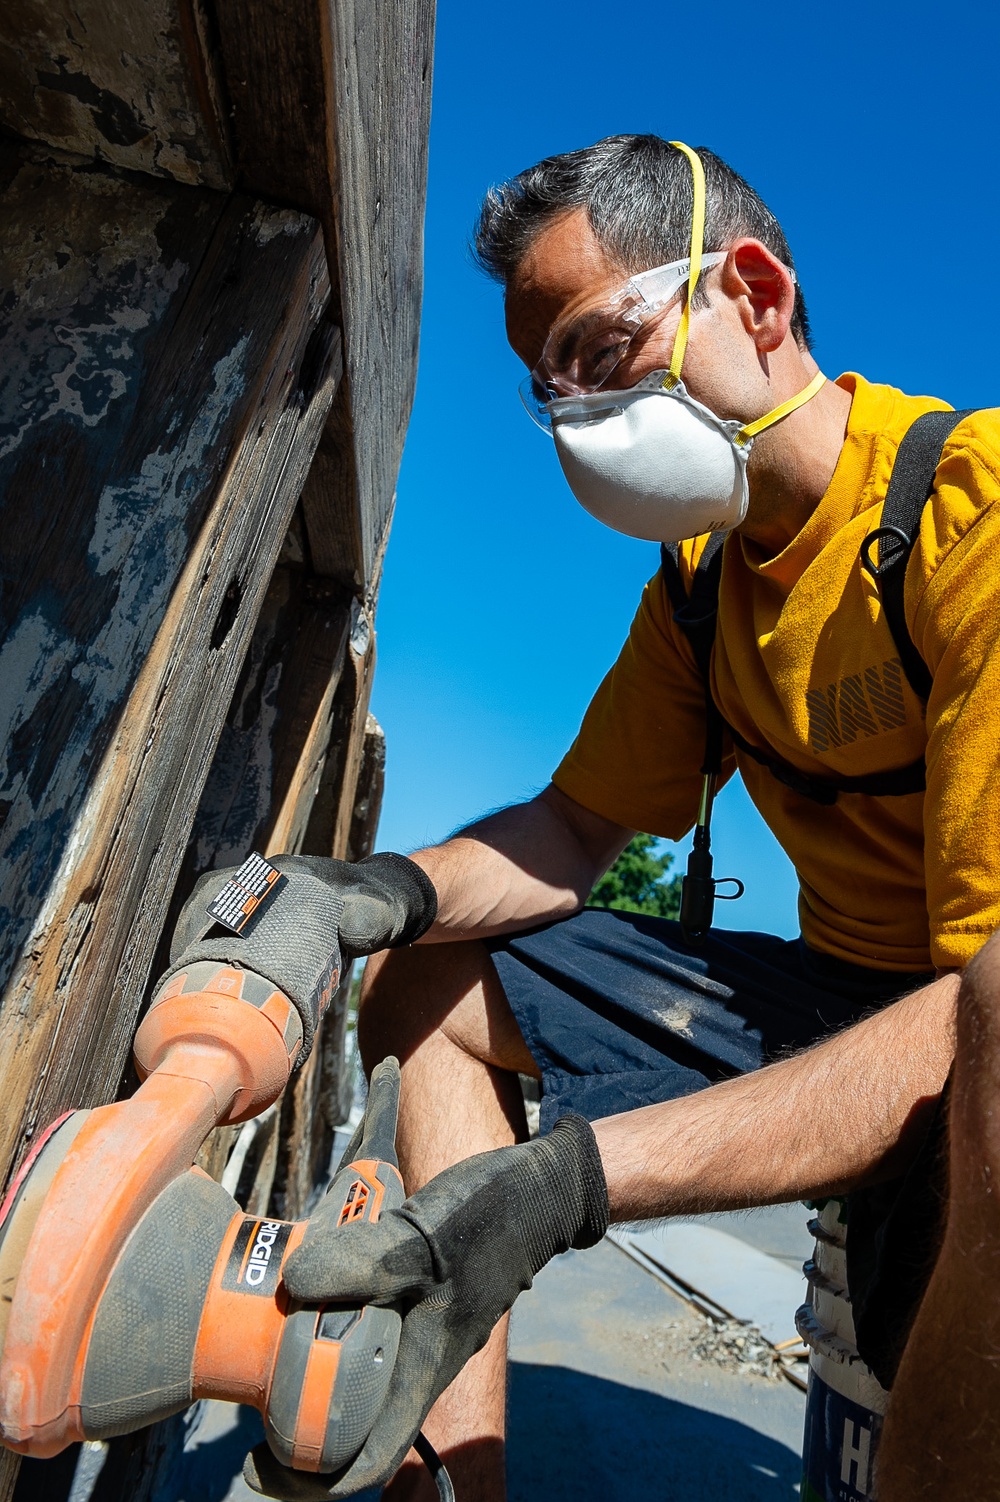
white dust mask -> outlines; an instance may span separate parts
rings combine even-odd
[[[680,381],[670,391],[663,386],[668,373],[660,370],[629,389],[556,399],[548,408],[555,445],[564,474],[576,498],[589,513],[612,529],[639,538],[665,543],[737,526],[745,517],[748,501],[746,470],[750,442],[739,444],[740,422],[722,420],[690,396]]]
[[[636,537],[664,543],[737,527],[745,517],[749,499],[746,468],[754,437],[811,399],[826,382],[819,372],[803,390],[753,423],[722,419],[690,396],[679,377],[688,339],[692,295],[703,261],[705,191],[703,167],[696,153],[675,141],[691,162],[694,181],[694,205],[688,290],[668,370],[656,371],[626,390],[584,390],[544,402],[544,422],[550,428],[563,471],[576,498],[590,514],[613,529]],[[533,373],[534,391],[540,395],[545,371]],[[642,275],[629,284],[633,288],[642,284]]]

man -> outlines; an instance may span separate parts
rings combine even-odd
[[[388,1472],[425,1406],[442,1390],[424,1428],[452,1469],[460,1498],[501,1499],[506,1320],[489,1328],[552,1252],[593,1242],[611,1219],[632,1219],[763,1204],[893,1182],[924,1153],[901,1197],[910,1217],[941,1143],[936,1104],[952,1063],[961,971],[1000,923],[1000,778],[992,730],[1000,689],[999,619],[990,588],[1000,524],[1000,413],[964,416],[946,440],[906,574],[905,627],[932,680],[926,707],[908,682],[861,544],[878,527],[897,449],[916,417],[947,406],[847,375],[825,382],[811,356],[805,306],[782,229],[752,190],[716,156],[651,137],[620,136],[541,163],[487,196],[476,241],[481,262],[504,283],[508,339],[530,373],[525,402],[550,429],[569,484],[586,507],[616,528],[682,546],[648,585],[626,643],[547,790],[412,858],[433,889],[409,905],[421,941],[369,962],[358,1029],[366,1066],[393,1052],[403,1062],[399,1154],[411,1208],[388,1224],[378,1273],[352,1265],[348,1238],[308,1237],[288,1280],[301,1297],[357,1282],[356,1294],[408,1297],[400,1380],[381,1430],[350,1482]],[[662,921],[581,909],[593,885],[638,829],[679,839],[711,806],[702,771],[712,705],[722,714],[721,775],[739,774],[799,872],[801,942],[714,931],[699,945]],[[709,675],[710,697],[677,603],[693,588],[709,531],[727,530]],[[855,1257],[871,1297],[870,1358],[890,1381],[906,1331],[885,1329],[881,1275],[869,1241]],[[519,1072],[542,1081],[542,1139],[514,1148],[526,1135]],[[855,1223],[868,1229],[894,1214],[895,1187],[859,1200]],[[385,1497],[432,1496],[426,1476],[404,1465]],[[920,1280],[899,1299],[903,1318],[919,1298]],[[854,248],[848,285],[863,272],[863,250]]]

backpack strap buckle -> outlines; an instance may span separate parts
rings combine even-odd
[[[860,548],[860,560],[862,565],[872,578],[877,582],[883,566],[899,556],[899,548],[908,553],[912,546],[912,539],[902,528],[894,525],[884,525],[875,529],[864,538]],[[874,561],[871,556],[871,548],[877,541],[879,545],[878,562]],[[887,549],[884,545],[884,540],[891,538],[898,544],[897,548]]]

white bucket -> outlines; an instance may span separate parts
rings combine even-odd
[[[888,1396],[858,1354],[846,1276],[846,1206],[842,1200],[828,1200],[808,1228],[817,1240],[813,1258],[803,1266],[809,1286],[808,1301],[796,1314],[796,1328],[811,1352],[803,1452],[802,1502],[866,1502],[872,1495],[874,1461]]]

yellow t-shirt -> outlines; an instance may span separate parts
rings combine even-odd
[[[862,775],[902,767],[926,755],[926,793],[881,797],[844,793],[828,808],[789,790],[750,757],[728,745],[725,776],[738,767],[752,799],[797,869],[802,936],[817,950],[878,969],[907,970],[965,964],[1000,923],[1000,420],[1000,410],[981,411],[958,423],[947,443],[906,574],[905,613],[912,640],[934,676],[926,711],[903,675],[875,583],[859,562],[861,542],[878,524],[897,444],[918,414],[948,405],[847,374],[837,383],[853,394],[846,440],[829,488],[804,528],[782,552],[766,560],[758,547],[735,533],[725,543],[712,671],[712,691],[725,719],[748,741],[813,775]],[[648,584],[621,655],[595,695],[576,740],[553,777],[557,786],[586,807],[629,828],[679,839],[696,820],[705,729],[703,685],[688,643],[675,622],[660,572]],[[681,545],[681,566],[688,586],[705,538]]]

